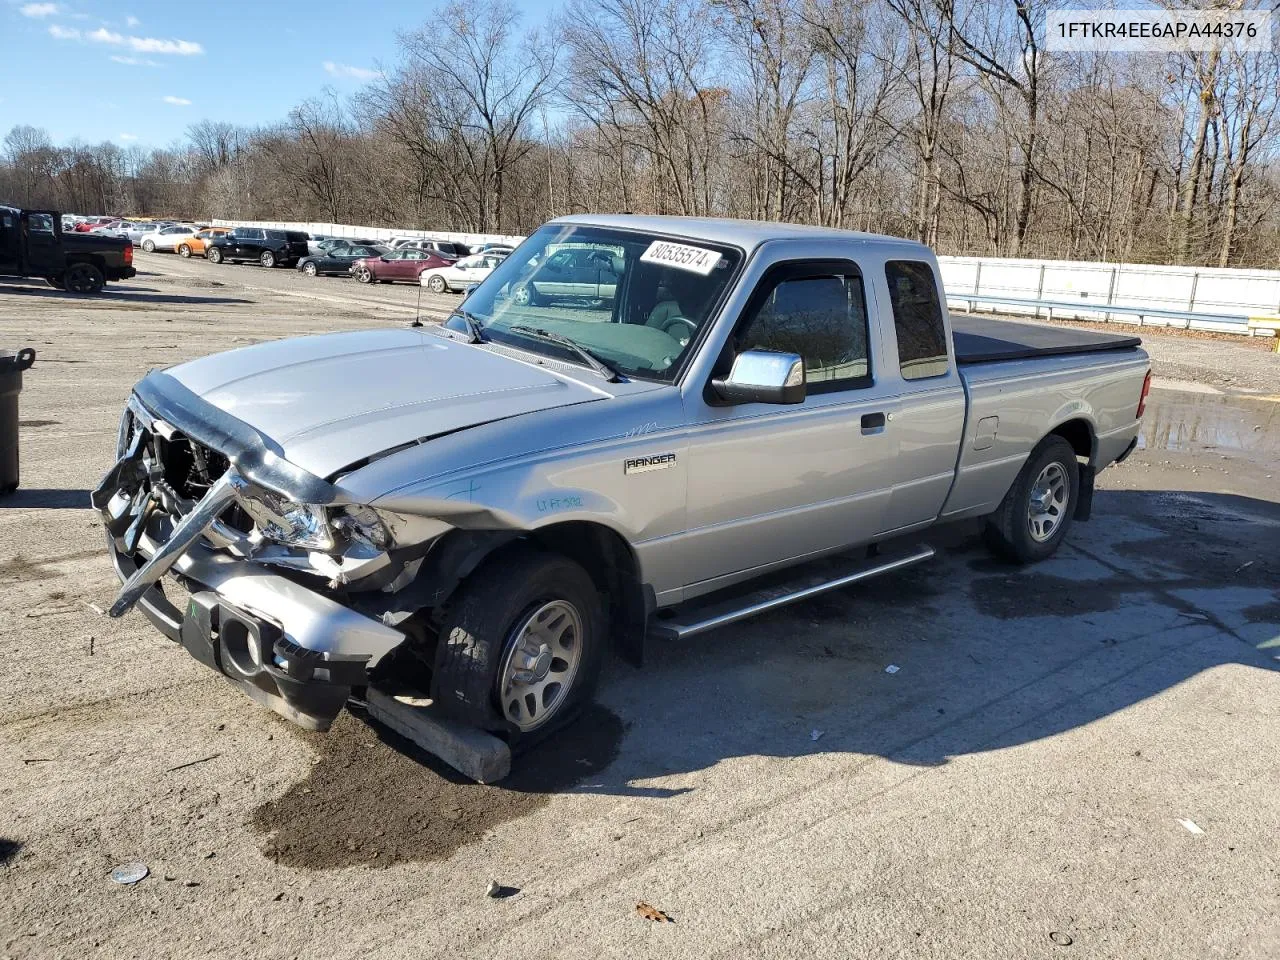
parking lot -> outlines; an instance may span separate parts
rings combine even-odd
[[[525,756],[508,784],[471,785],[357,714],[345,714],[328,735],[305,734],[258,707],[134,614],[115,622],[102,615],[117,588],[87,496],[113,458],[116,424],[132,384],[150,369],[263,339],[442,318],[458,296],[139,253],[139,276],[95,298],[75,298],[33,282],[0,286],[0,347],[34,346],[39,355],[21,396],[23,488],[0,507],[0,957],[772,957],[1272,957],[1280,955],[1280,790],[1280,358],[1256,343],[1150,334],[1156,381],[1139,451],[1100,478],[1093,522],[1076,526],[1056,558],[1031,568],[991,560],[972,524],[938,530],[934,562],[713,632],[683,645],[652,645],[645,669],[609,664],[598,707],[560,739]],[[151,874],[133,887],[109,882],[112,866],[141,860]],[[676,921],[648,923],[635,912],[643,900]]]

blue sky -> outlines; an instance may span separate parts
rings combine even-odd
[[[324,0],[226,0],[212,4],[191,0],[0,0],[0,138],[16,123],[46,128],[56,143],[113,141],[121,145],[165,146],[182,139],[186,126],[203,118],[253,125],[282,120],[293,105],[330,87],[342,95],[353,93],[382,65],[390,68],[397,60],[396,32],[417,28],[429,18],[435,4],[410,0],[353,4]],[[541,21],[559,0],[515,0],[528,22]]]

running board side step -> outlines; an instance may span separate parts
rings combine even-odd
[[[900,553],[887,557],[882,555],[870,557],[843,575],[791,590],[787,585],[755,591],[743,596],[699,606],[696,600],[686,609],[675,608],[667,619],[657,615],[650,623],[649,637],[666,640],[685,639],[777,608],[920,563],[933,557],[936,553],[930,545],[920,545],[905,553]]]

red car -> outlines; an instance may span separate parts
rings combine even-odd
[[[351,272],[361,283],[386,282],[402,282],[419,283],[421,273],[427,270],[444,266],[452,262],[432,252],[418,249],[399,249],[390,252],[379,258],[367,258],[358,260],[352,265]]]
[[[115,218],[107,217],[93,217],[76,224],[73,229],[74,232],[88,232],[95,228],[111,222]]]

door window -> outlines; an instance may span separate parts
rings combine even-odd
[[[51,215],[35,213],[28,216],[28,233],[43,233],[52,234],[54,231],[53,219]]]
[[[941,305],[936,280],[929,264],[917,261],[889,261],[886,265],[886,274],[894,318],[901,372],[904,379],[913,380],[946,375],[949,370],[948,352]]]
[[[813,275],[790,264],[772,280],[767,278],[747,309],[746,319],[736,337],[736,352],[755,349],[798,354],[804,361],[809,393],[820,393],[868,386],[872,383],[868,341],[868,322],[862,277],[855,271],[834,275]]]

